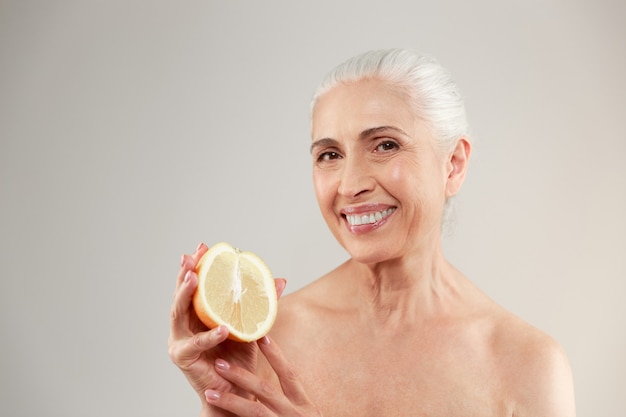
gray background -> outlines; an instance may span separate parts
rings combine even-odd
[[[192,251],[199,241],[226,241],[261,254],[277,276],[287,277],[292,292],[347,258],[326,229],[314,199],[310,175],[308,101],[319,79],[334,65],[356,53],[380,47],[410,47],[432,54],[452,71],[465,94],[475,145],[467,182],[461,194],[454,233],[444,242],[448,257],[495,300],[560,341],[573,363],[579,416],[619,416],[626,407],[626,264],[626,184],[624,117],[626,106],[626,9],[624,1],[491,0],[351,2],[241,1],[0,1],[0,306],[1,310],[0,409],[1,416],[196,416],[199,402],[167,355],[169,307],[181,253]]]

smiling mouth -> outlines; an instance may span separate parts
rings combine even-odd
[[[395,211],[397,207],[392,207],[383,211],[379,211],[363,214],[358,214],[352,215],[346,214],[345,217],[350,226],[357,226],[371,224],[378,222],[387,217]]]

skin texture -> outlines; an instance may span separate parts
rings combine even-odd
[[[567,359],[557,342],[495,304],[444,258],[441,245],[441,215],[446,198],[458,193],[467,171],[471,149],[470,140],[461,137],[449,152],[440,151],[427,124],[413,114],[405,96],[392,86],[375,79],[367,79],[336,87],[320,98],[313,112],[312,144],[313,178],[319,207],[330,230],[352,258],[308,286],[281,299],[278,317],[269,338],[244,346],[223,346],[224,335],[214,331],[197,333],[191,316],[174,313],[170,352],[172,359],[185,373],[202,400],[202,415],[221,415],[219,409],[245,416],[297,415],[356,416],[406,415],[419,416],[533,416],[570,417],[575,415],[572,377]],[[385,210],[391,214],[372,225],[349,226],[346,216]],[[194,280],[185,281],[180,276],[172,312],[185,311]]]

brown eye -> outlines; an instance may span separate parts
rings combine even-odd
[[[399,147],[397,143],[393,141],[384,141],[377,145],[376,150],[378,152],[386,152],[391,151],[397,149]]]
[[[328,151],[330,152],[325,152],[320,154],[317,159],[318,163],[319,162],[327,161],[335,159],[339,159],[340,157],[338,153],[333,151]]]

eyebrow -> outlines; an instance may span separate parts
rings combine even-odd
[[[359,139],[362,140],[386,130],[391,130],[401,134],[405,136],[409,135],[401,129],[394,126],[379,126],[377,127],[369,128],[362,131],[359,135]],[[332,146],[336,146],[340,143],[335,139],[326,137],[318,140],[312,143],[310,148],[310,152],[313,152],[314,148],[319,147]]]

